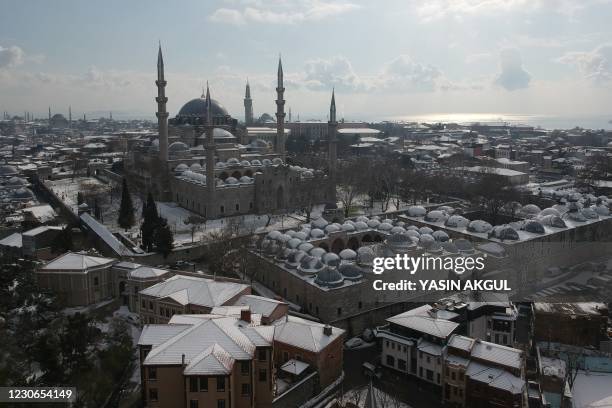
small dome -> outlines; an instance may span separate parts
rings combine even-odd
[[[608,207],[604,205],[600,204],[599,205],[590,207],[600,216],[608,216],[610,215],[610,211]]]
[[[375,256],[374,252],[371,247],[365,246],[357,248],[358,259],[358,263],[361,264],[368,265],[372,264],[373,260],[374,260]]]
[[[449,215],[454,213],[455,211],[456,210],[452,207],[445,205],[438,207],[437,210],[442,211],[447,214]]]
[[[303,172],[302,171],[301,176],[306,178],[310,178],[314,177],[313,171],[307,170]]]
[[[255,159],[251,161],[251,166],[262,166],[262,164],[260,160],[256,159]]]
[[[459,253],[459,251],[457,247],[453,242],[449,241],[445,241],[440,243],[443,250],[448,253],[455,254]]]
[[[380,224],[380,222],[379,221],[375,219],[372,219],[367,222],[367,226],[371,228],[377,228]]]
[[[556,216],[556,215],[551,214],[541,217],[539,217],[539,221],[544,225],[548,225],[548,226],[556,228],[567,228],[566,224],[560,216]]]
[[[405,223],[404,221],[399,220],[395,222],[394,225],[400,227],[404,227]]]
[[[382,219],[381,223],[387,223],[393,225],[393,223],[394,223],[392,219],[387,218],[383,220]]]
[[[316,228],[315,228],[311,230],[310,235],[313,238],[318,239],[324,237],[325,235],[324,231],[320,229]]]
[[[230,166],[236,166],[240,165],[240,161],[236,158],[231,158],[227,160],[227,165]]]
[[[435,238],[432,235],[428,234],[422,234],[419,239],[419,245],[422,247],[426,249],[431,246],[435,242]]]
[[[378,229],[382,231],[390,231],[393,227],[394,226],[390,223],[382,222],[384,223],[379,224]]]
[[[246,167],[250,167],[251,164],[250,163],[248,160],[242,160],[240,163],[240,165]]]
[[[599,217],[598,213],[596,211],[589,207],[590,208],[583,208],[581,211],[582,215],[587,219],[598,219]]]
[[[305,256],[301,258],[299,268],[298,266],[298,271],[303,274],[308,275],[314,274],[318,272],[324,268],[324,265],[319,258],[314,257],[309,255],[305,255]]]
[[[29,189],[21,187],[13,191],[12,196],[16,199],[23,200],[27,199],[31,199],[34,197],[33,193]]]
[[[288,235],[283,233],[283,234],[280,235],[278,239],[279,241],[285,243],[292,239],[291,236]]]
[[[425,208],[421,206],[410,206],[407,211],[409,216],[414,217],[423,217],[425,216],[427,212]]]
[[[287,240],[287,245],[289,248],[296,249],[303,241],[297,238],[291,238],[288,242]]]
[[[19,177],[13,176],[15,177],[11,177],[6,183],[7,185],[14,186],[23,186],[28,184],[27,180]]]
[[[463,228],[467,227],[470,222],[468,219],[462,216],[458,215],[452,215],[446,220],[445,225],[445,226],[453,228]]]
[[[225,179],[225,183],[231,185],[235,185],[239,183],[237,179],[233,177],[227,177],[229,178]]]
[[[560,212],[556,209],[552,207],[548,207],[550,208],[546,208],[540,212],[539,216],[546,216],[548,215],[561,216]]]
[[[305,252],[298,250],[292,250],[288,255],[286,261],[285,260],[285,265],[291,269],[294,269],[299,266],[300,262],[303,257],[307,256]]]
[[[302,231],[296,232],[293,237],[302,241],[306,240],[308,237],[310,233],[309,229],[306,233],[306,231]]]
[[[524,226],[524,230],[531,233],[542,234],[546,233],[545,232],[543,225],[539,222],[534,220],[529,220],[531,221],[526,222]]]
[[[313,244],[306,242],[302,242],[298,247],[299,250],[301,250],[305,252],[309,252],[313,247],[314,249],[314,245],[311,245]]]
[[[226,164],[224,162],[220,161],[215,164],[215,167],[221,169],[226,167]]]
[[[16,167],[9,165],[0,165],[0,176],[8,176],[18,174],[18,171]]]
[[[332,233],[340,231],[341,228],[334,224],[330,224],[325,227],[325,232],[329,234],[330,233]]]
[[[419,239],[421,234],[418,231],[414,230],[410,229],[412,230],[407,230],[405,235],[406,235],[413,238]]]
[[[277,230],[273,230],[268,233],[266,237],[269,239],[276,240],[278,240],[282,234],[281,232]]]
[[[327,252],[325,249],[318,247],[314,247],[316,248],[311,249],[309,253],[312,256],[319,258],[323,257]]]
[[[421,235],[426,234],[432,235],[433,231],[431,228],[427,227],[421,227],[420,229],[419,227],[419,232]]]
[[[327,220],[326,220],[322,217],[320,217],[315,219],[311,222],[311,226],[314,228],[322,229],[326,227],[329,224]]]
[[[178,165],[177,165],[174,170],[175,172],[180,173],[184,172],[188,170],[189,170],[189,168],[186,164],[182,163]]]
[[[406,233],[406,231],[403,227],[399,226],[394,226],[390,231],[390,233],[395,234],[402,234]]]
[[[489,237],[494,237],[501,240],[519,240],[519,235],[515,229],[507,225],[502,225],[496,226],[489,232]]]
[[[348,280],[353,281],[361,279],[363,274],[361,268],[354,264],[345,263],[339,266],[338,270],[343,277]]]
[[[248,184],[253,182],[253,179],[250,177],[246,176],[242,176],[239,180],[240,182],[244,184]]]
[[[493,228],[492,225],[485,221],[481,220],[474,220],[469,223],[467,228],[469,232],[481,233],[485,233],[489,231]]]
[[[322,260],[324,263],[330,266],[338,266],[340,263],[340,257],[336,254],[332,252],[330,252],[323,255]]]
[[[320,286],[331,287],[337,287],[343,285],[343,278],[341,274],[334,268],[326,268],[318,272],[314,282]]]
[[[432,233],[432,235],[436,241],[440,242],[444,242],[449,241],[449,237],[447,233],[441,230],[437,230]]]
[[[267,159],[263,159],[262,162],[263,166],[270,166],[272,164],[271,160],[266,158]]]
[[[525,215],[535,215],[541,212],[541,210],[537,205],[533,204],[527,204],[521,208],[521,213]]]
[[[418,233],[419,229],[417,226],[413,225],[408,225],[410,226],[404,226],[404,228],[408,231],[412,230],[413,231],[417,231]]]
[[[358,230],[364,230],[368,229],[368,225],[365,222],[359,221],[355,223],[355,228]]]
[[[564,218],[576,222],[586,222],[587,218],[579,211],[571,211],[564,214]]]
[[[347,232],[351,232],[355,231],[356,227],[356,226],[350,223],[346,222],[341,226],[342,230]]]
[[[424,219],[429,222],[444,222],[448,217],[448,215],[442,211],[438,210],[434,210],[427,213],[427,214]]]
[[[202,169],[202,166],[198,163],[193,163],[192,165],[191,163],[190,169],[193,171],[198,171]]]
[[[283,163],[282,159],[280,158],[274,158],[272,161],[273,164],[276,165],[282,165]]]
[[[353,260],[357,258],[357,253],[353,250],[348,248],[343,250],[339,253],[339,255],[342,260]]]
[[[469,241],[465,239],[461,238],[454,241],[453,242],[457,249],[461,252],[467,253],[471,253],[474,252],[474,248],[473,244]]]
[[[365,216],[361,215],[363,216],[360,216],[356,218],[356,222],[362,222],[367,223],[369,220],[369,218]]]

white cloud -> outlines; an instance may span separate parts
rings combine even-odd
[[[437,81],[442,78],[442,72],[436,67],[428,64],[424,64],[414,61],[409,56],[401,55],[384,66],[380,80],[379,88],[398,91],[434,91],[437,87]]]
[[[0,46],[0,69],[7,68],[13,68],[23,63],[25,58],[25,54],[21,48],[17,46],[13,46],[7,47]]]
[[[299,0],[295,1],[279,0],[266,0],[252,1],[246,0],[234,8],[223,7],[216,10],[208,17],[213,22],[241,25],[249,22],[269,24],[294,24],[309,21],[319,21],[331,17],[349,12],[361,8],[356,4],[344,1],[310,0]]]
[[[604,44],[589,52],[571,52],[567,53],[557,60],[559,62],[575,66],[583,76],[585,78],[598,84],[612,82],[612,44]]]
[[[524,69],[520,52],[516,49],[509,48],[507,49],[503,49],[500,53],[500,69],[501,71],[495,79],[495,83],[509,91],[527,88],[531,80],[531,74]]]
[[[330,59],[318,59],[309,61],[306,63],[303,81],[306,87],[312,90],[330,90],[333,86],[342,91],[363,91],[366,87],[365,83],[356,75],[349,60],[342,56],[337,56]]]

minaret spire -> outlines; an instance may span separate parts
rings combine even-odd
[[[244,101],[245,115],[245,124],[248,126],[252,124],[253,122],[253,112],[250,85],[247,77],[245,95]]]
[[[156,114],[158,120],[159,142],[159,157],[162,162],[167,162],[168,158],[168,117],[169,115],[166,109],[166,104],[168,99],[165,95],[165,88],[167,83],[164,76],[164,65],[162,51],[160,42],[159,44],[157,66],[157,79],[156,83],[158,90],[158,96],[155,98],[158,105],[158,110]]]
[[[206,178],[208,197],[207,201],[210,205],[208,207],[210,211],[205,211],[205,216],[214,217],[216,213],[216,210],[214,206],[214,197],[216,185],[215,172],[215,154],[214,131],[214,125],[212,119],[212,110],[209,86],[207,80],[206,87],[206,127],[206,143],[205,147],[206,153]]]
[[[335,90],[333,88],[330,106],[328,129],[328,200],[334,209],[336,205],[336,186],[337,144],[337,128],[338,124],[336,118]]]
[[[285,144],[284,125],[285,119],[284,104],[285,106],[284,93],[285,89],[283,83],[283,72],[281,55],[279,55],[278,69],[277,74],[277,97],[276,101],[277,109],[276,115],[277,121],[277,133],[275,143],[275,151],[281,158],[285,162]]]

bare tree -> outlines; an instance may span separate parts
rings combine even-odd
[[[190,232],[191,232],[192,244],[194,241],[195,233],[199,230],[201,229],[202,225],[206,223],[206,218],[203,217],[196,214],[192,214],[183,220],[184,224],[189,226]]]

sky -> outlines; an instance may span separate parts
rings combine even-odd
[[[251,85],[255,115],[274,112],[276,70],[279,53],[285,70],[286,108],[291,108],[293,119],[326,119],[332,90],[335,86],[338,116],[347,120],[373,120],[437,114],[471,114],[584,117],[598,114],[612,119],[612,0],[393,0],[377,1],[341,0],[184,0],[173,2],[158,0],[108,0],[95,2],[75,0],[0,0],[0,110],[22,115],[25,110],[46,117],[48,105],[54,113],[67,113],[70,104],[74,116],[100,116],[112,111],[115,117],[154,117],[156,64],[158,41],[164,54],[169,112],[174,115],[186,101],[201,95],[203,86],[208,80],[212,97],[222,103],[234,118],[244,119],[243,97],[247,77]]]

